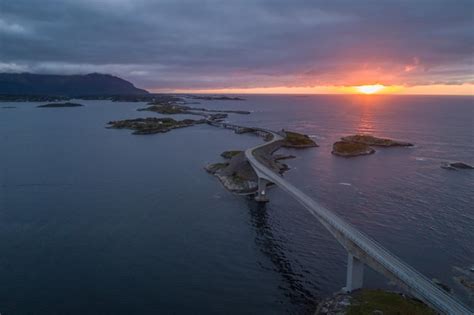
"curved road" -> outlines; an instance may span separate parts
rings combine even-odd
[[[320,221],[330,226],[361,249],[363,252],[394,275],[397,279],[410,288],[415,295],[438,311],[444,314],[463,315],[469,315],[474,313],[452,296],[434,284],[427,278],[394,255],[375,241],[355,228],[344,220],[331,211],[322,206],[260,162],[254,151],[261,149],[275,142],[283,139],[280,135],[272,131],[266,130],[274,136],[271,141],[246,150],[245,153],[247,159],[259,176],[274,183],[293,197]]]

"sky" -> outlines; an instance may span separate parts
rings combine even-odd
[[[384,90],[394,93],[435,94],[474,94],[474,0],[416,0],[406,1],[372,0],[344,1],[254,0],[216,1],[105,0],[0,0],[0,72],[23,72],[69,74],[98,72],[114,74],[132,82],[137,86],[155,92],[318,93],[344,93],[353,91],[353,86],[376,84],[392,86]]]

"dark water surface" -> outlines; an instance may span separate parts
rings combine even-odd
[[[312,313],[315,302],[344,286],[346,252],[312,216],[277,188],[269,190],[270,202],[264,209],[243,197],[235,196],[224,190],[217,180],[202,170],[206,164],[220,160],[219,153],[229,149],[244,149],[261,142],[260,138],[202,125],[158,135],[135,136],[126,130],[111,130],[103,128],[109,120],[160,115],[135,111],[141,103],[113,103],[105,101],[81,101],[86,107],[41,109],[32,103],[2,103],[16,108],[0,108],[0,314],[8,314],[297,314]],[[291,152],[298,157],[287,162],[292,169],[285,175],[287,179],[330,209],[336,212],[430,278],[437,278],[452,287],[458,296],[472,305],[466,293],[453,280],[457,267],[465,269],[474,263],[474,171],[446,171],[438,166],[444,161],[461,161],[474,164],[474,106],[472,97],[384,96],[250,96],[243,102],[203,101],[201,105],[211,108],[252,110],[252,115],[230,115],[229,121],[275,129],[285,128],[310,134],[320,144],[319,148]],[[342,135],[363,132],[414,142],[415,148],[378,149],[375,155],[351,159],[338,158],[330,154],[332,143]],[[366,287],[392,288],[387,280],[369,271],[366,278]]]

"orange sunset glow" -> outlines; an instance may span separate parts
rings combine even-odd
[[[280,86],[272,87],[238,88],[208,89],[153,89],[150,91],[157,93],[201,93],[230,94],[359,94],[370,95],[358,89],[364,86],[335,86],[312,86],[292,87]],[[392,85],[379,84],[384,88],[377,90],[374,94],[388,94],[411,95],[474,95],[474,84],[466,84],[458,85],[449,85],[441,84],[414,86]]]
[[[384,89],[385,88],[383,85],[379,84],[374,84],[376,85],[369,85],[357,86],[356,89],[359,92],[365,94],[373,94],[378,92]]]

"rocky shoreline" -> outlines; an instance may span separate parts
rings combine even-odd
[[[336,293],[331,297],[325,299],[318,304],[316,311],[313,315],[329,315],[362,314],[371,314],[375,315],[394,314],[430,315],[438,314],[422,302],[417,299],[401,293],[382,290],[359,289],[350,293],[344,293],[340,292]]]

